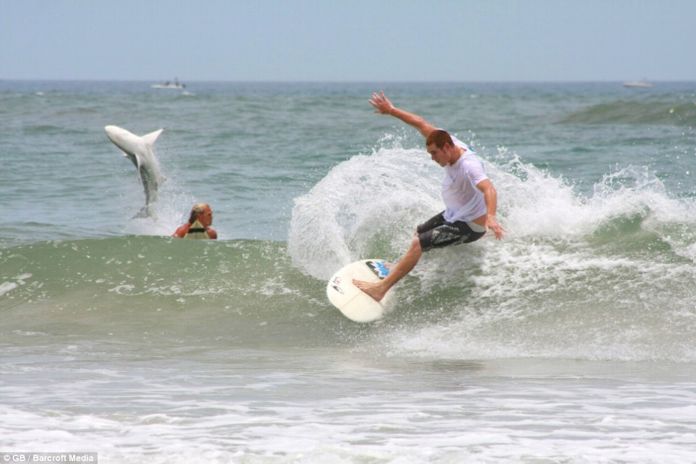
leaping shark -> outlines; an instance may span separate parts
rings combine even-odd
[[[133,162],[136,167],[145,192],[145,205],[135,217],[145,217],[153,215],[149,205],[157,200],[158,188],[160,184],[164,181],[164,177],[160,174],[159,164],[153,149],[155,142],[164,129],[160,129],[143,136],[138,136],[120,127],[112,125],[106,125],[105,130],[108,137],[123,153],[123,155]]]

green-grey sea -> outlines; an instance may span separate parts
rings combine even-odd
[[[696,82],[659,82],[647,89],[624,88],[620,83],[241,83],[189,82],[184,90],[154,89],[146,82],[0,81],[0,414],[0,452],[95,452],[101,463],[695,463],[696,457]],[[419,133],[393,118],[376,114],[367,102],[372,92],[383,90],[398,105],[457,135],[477,152],[498,192],[498,218],[508,234],[501,242],[489,236],[475,243],[429,252],[395,290],[394,309],[376,323],[360,324],[346,319],[325,297],[326,280],[341,266],[362,258],[398,259],[410,243],[415,226],[441,210],[441,168],[430,160]],[[151,217],[137,217],[145,197],[135,166],[106,138],[105,125],[117,125],[139,135],[165,128],[154,147],[164,177]],[[169,236],[200,200],[211,204],[218,241],[182,241]]]

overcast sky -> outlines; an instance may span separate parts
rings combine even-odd
[[[0,79],[168,80],[279,81],[617,81],[646,78],[652,80],[696,80],[696,0],[425,0],[188,0],[0,0]]]

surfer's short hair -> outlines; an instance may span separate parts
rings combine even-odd
[[[438,148],[443,148],[446,144],[455,145],[450,135],[447,131],[440,129],[436,129],[431,132],[428,136],[426,140],[426,146],[433,144]]]
[[[210,206],[206,203],[196,203],[192,208],[190,214],[189,220],[189,224],[193,224],[198,218],[206,209],[210,209]]]

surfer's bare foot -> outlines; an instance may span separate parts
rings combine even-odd
[[[382,282],[377,282],[373,283],[369,282],[361,281],[353,279],[353,283],[355,286],[378,302],[382,300],[388,290],[388,289],[383,288]]]

